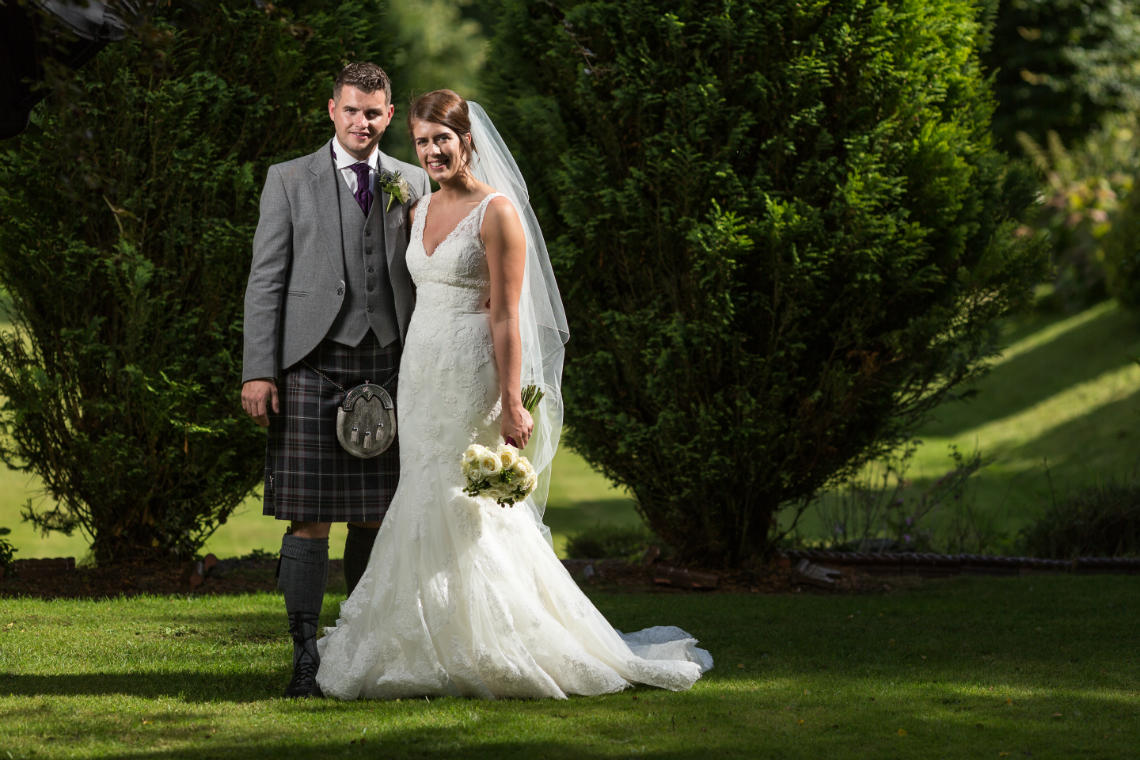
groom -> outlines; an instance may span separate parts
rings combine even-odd
[[[383,70],[371,63],[351,63],[337,76],[328,108],[336,136],[312,154],[270,167],[263,190],[245,301],[242,407],[259,425],[268,425],[264,487],[264,513],[292,523],[281,545],[278,586],[283,593],[294,645],[293,674],[285,696],[318,695],[316,634],[327,578],[330,523],[348,522],[343,569],[349,594],[365,570],[376,534],[398,480],[398,445],[373,459],[358,459],[341,448],[336,437],[336,414],[345,390],[368,380],[385,386],[393,398],[402,340],[414,305],[414,291],[405,262],[408,206],[431,189],[424,170],[386,156],[376,148],[394,113],[390,81]]]

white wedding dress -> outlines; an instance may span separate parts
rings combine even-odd
[[[713,662],[686,632],[674,627],[654,627],[623,638],[582,593],[554,553],[541,526],[525,503],[504,509],[488,498],[464,495],[459,456],[471,443],[499,444],[499,388],[488,313],[489,273],[479,232],[490,195],[466,217],[429,256],[423,247],[423,231],[431,196],[419,203],[406,256],[418,294],[402,357],[397,397],[401,471],[399,486],[377,538],[368,567],[351,597],[342,604],[338,621],[318,643],[322,655],[317,682],[326,695],[344,699],[458,695],[485,698],[593,695],[618,691],[635,682],[676,690],[689,688]]]

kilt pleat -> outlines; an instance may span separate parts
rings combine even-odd
[[[313,369],[319,370],[345,389],[369,381],[383,385],[396,398],[396,371],[399,359],[399,343],[382,349],[371,331],[358,347],[348,347],[330,340],[323,341],[308,357],[284,372],[279,399],[281,414],[271,414],[266,453],[263,513],[281,520],[304,522],[368,522],[382,520],[399,480],[398,440],[381,455],[368,459],[357,458],[343,450],[336,437],[336,411],[345,394]]]

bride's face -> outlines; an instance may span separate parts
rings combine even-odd
[[[468,164],[468,151],[463,148],[470,135],[460,135],[448,127],[438,123],[420,120],[415,120],[412,124],[412,136],[419,161],[431,179],[441,184],[457,178],[466,172]]]

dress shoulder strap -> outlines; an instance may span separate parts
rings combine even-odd
[[[477,228],[481,231],[485,214],[491,200],[497,197],[506,197],[503,193],[497,192],[492,192],[482,199],[478,208],[477,217]]]
[[[422,239],[427,211],[433,193],[429,192],[419,198],[413,206],[415,213],[415,217],[413,221],[411,233],[411,238],[415,239],[417,236]]]

